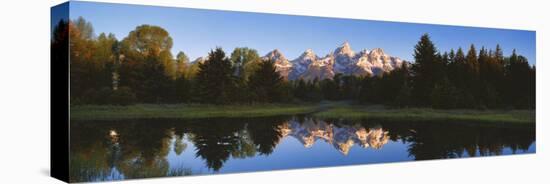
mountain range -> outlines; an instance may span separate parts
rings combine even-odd
[[[274,61],[277,70],[284,79],[292,80],[303,79],[307,81],[317,79],[321,80],[326,79],[331,79],[337,74],[361,76],[379,76],[402,66],[403,62],[400,58],[388,55],[381,48],[377,48],[370,50],[364,49],[357,53],[353,50],[348,42],[344,42],[341,46],[337,48],[332,52],[323,57],[317,56],[312,49],[308,49],[301,54],[298,58],[291,60],[287,59],[281,51],[276,49],[266,54],[262,59]],[[207,57],[199,57],[194,62],[203,62]]]
[[[391,56],[387,54],[380,48],[376,48],[372,50],[363,49],[363,50],[357,53],[353,51],[349,43],[346,42],[332,52],[323,57],[320,57],[315,54],[312,49],[308,49],[297,58],[293,60],[289,60],[277,49],[274,50],[266,54],[262,59],[269,59],[275,62],[276,70],[285,78],[292,80],[301,79],[308,80],[312,80],[316,78],[320,80],[334,77],[337,74],[361,76],[372,76],[381,75],[385,72],[391,71],[402,66],[403,61],[400,58]]]

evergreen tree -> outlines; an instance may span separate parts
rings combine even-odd
[[[489,108],[496,108],[500,106],[501,102],[500,103],[501,96],[498,90],[497,86],[501,77],[498,76],[503,74],[498,69],[500,65],[496,62],[496,58],[493,57],[491,52],[488,53],[484,46],[480,51],[478,56],[479,70],[479,100],[482,106]]]
[[[450,58],[450,54],[446,52],[445,52],[441,55],[440,60],[442,62],[443,68],[449,67],[448,66],[451,61]]]
[[[447,66],[448,66],[453,62],[456,55],[454,49],[450,49],[452,50],[450,51],[448,56],[449,56],[448,60],[449,58],[448,62]]]
[[[536,107],[536,67],[534,66],[533,65],[529,71],[528,80],[527,85],[528,83],[528,87],[526,91],[526,92],[528,96],[527,100],[527,104],[528,108],[535,109]]]
[[[403,83],[408,83],[409,75],[409,70],[407,62],[405,61],[400,68],[397,68],[390,72],[383,75],[380,79],[380,84],[378,88],[380,88],[378,93],[380,96],[381,103],[388,105],[393,105],[397,96],[398,96],[405,84]]]
[[[506,67],[506,74],[507,92],[506,99],[508,105],[517,108],[534,108],[534,97],[535,93],[534,78],[534,69],[529,66],[527,59],[521,55],[517,55],[515,49],[509,59],[508,64]]]
[[[503,54],[502,49],[501,49],[499,44],[497,44],[494,54],[494,56],[496,60],[499,64],[503,65],[504,59],[504,58]]]
[[[192,99],[191,100],[192,90],[192,85],[191,81],[184,77],[178,77],[174,82],[175,89],[174,99],[173,97],[174,103],[190,102]]]
[[[379,81],[380,81],[378,76],[374,76],[376,77],[366,77],[361,81],[359,94],[357,98],[359,102],[364,104],[369,103],[381,103],[379,92],[380,93]]]
[[[176,94],[174,89],[172,76],[170,76],[165,73],[164,64],[159,61],[159,58],[151,56],[149,56],[143,64],[143,67],[141,71],[144,78],[143,80],[138,88],[141,92],[141,101],[148,103],[173,103],[173,98],[174,100]]]
[[[305,101],[307,96],[308,90],[306,82],[301,78],[296,81],[294,81],[294,88],[293,92],[294,96],[295,97],[301,100]]]
[[[411,102],[411,90],[408,84],[410,82],[405,81],[402,85],[393,103],[393,106],[401,108],[405,108],[409,106]]]
[[[434,87],[431,93],[431,98],[432,106],[433,108],[444,109],[448,109],[455,108],[456,106],[457,101],[458,101],[455,87],[452,84],[447,78],[443,78],[442,80],[438,81]]]
[[[359,77],[352,75],[341,76],[341,88],[340,86],[341,92],[341,97],[342,99],[351,100],[356,99],[359,95],[361,87],[361,83]]]
[[[474,100],[468,106],[471,107],[477,107],[478,105],[479,93],[478,95],[479,89],[479,65],[477,57],[477,52],[473,44],[470,47],[470,48],[466,57],[466,61],[465,72],[463,75],[465,76],[465,82],[467,83],[466,87],[466,91],[473,96]]]
[[[342,84],[343,84],[342,80],[343,74],[341,73],[339,73],[334,75],[333,80],[336,86],[334,87],[336,87],[335,91],[337,92],[335,95],[335,99],[337,100],[341,100],[343,98],[342,91]]]
[[[338,84],[333,80],[329,79],[325,79],[320,82],[320,85],[323,96],[323,98],[329,100],[337,100],[338,98],[339,93],[338,88]]]
[[[394,106],[401,107],[407,107],[409,106],[411,102],[410,98],[411,94],[411,90],[409,86],[410,74],[409,66],[408,62],[404,61],[401,67],[391,72],[392,74],[392,85],[394,90],[392,93],[393,96],[388,98],[388,100],[386,103]]]
[[[444,74],[442,62],[439,60],[436,47],[432,42],[427,34],[423,34],[420,40],[415,47],[414,54],[415,64],[414,62],[411,69],[412,73],[413,81],[412,97],[415,101],[417,105],[424,106],[429,105],[430,101],[430,94],[435,85],[436,81],[440,79]]]
[[[495,87],[500,96],[499,102],[500,101],[499,107],[505,101],[501,98],[504,98],[505,90],[506,90],[505,86],[506,84],[504,79],[505,71],[504,67],[505,63],[504,62],[504,58],[502,50],[498,44],[497,45],[495,50],[491,56],[491,67],[490,68],[492,72],[493,73],[489,75],[491,82]]]
[[[305,100],[311,102],[317,102],[322,100],[323,96],[321,92],[321,90],[318,79],[316,77],[315,79],[306,83],[306,96]]]
[[[447,71],[448,72],[449,80],[458,88],[462,88],[465,86],[463,76],[464,76],[465,60],[465,56],[463,51],[462,48],[458,48],[456,55],[453,56],[448,66]]]
[[[207,103],[220,104],[226,104],[231,102],[231,93],[235,87],[235,82],[233,76],[233,72],[230,60],[225,56],[225,52],[219,47],[210,52],[207,60],[199,64],[199,69],[196,78],[196,93],[199,102]]]
[[[284,92],[282,88],[283,79],[279,73],[277,72],[273,61],[265,60],[260,63],[259,68],[254,72],[252,74],[249,79],[248,85],[249,89],[252,93],[253,99],[258,102],[277,102],[281,101],[283,96]]]
[[[461,47],[459,47],[456,53],[451,61],[448,66],[447,69],[448,74],[447,74],[449,82],[450,82],[456,91],[457,98],[459,99],[456,104],[456,107],[460,108],[464,108],[469,107],[474,103],[473,97],[468,89],[470,85],[467,81],[467,70],[466,57]]]

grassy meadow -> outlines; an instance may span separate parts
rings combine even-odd
[[[357,119],[378,119],[392,121],[430,121],[437,122],[454,121],[477,122],[500,123],[511,123],[534,124],[536,119],[534,110],[463,110],[456,109],[450,110],[439,110],[428,108],[416,108],[388,109],[377,106],[339,106],[321,112],[315,113],[314,116],[320,118],[334,118]]]
[[[404,108],[400,109],[386,108],[384,106],[370,105],[351,105],[344,103],[325,103],[316,104],[266,104],[244,105],[210,105],[188,104],[172,104],[168,105],[152,104],[141,104],[126,106],[102,105],[89,105],[75,106],[71,107],[71,120],[108,120],[131,119],[147,119],[166,118],[189,119],[216,118],[248,118],[278,116],[288,116],[302,114],[308,114],[315,117],[325,119],[339,119],[341,118],[354,120],[365,119],[378,119],[392,121],[432,121],[436,122],[455,121],[502,123],[510,123],[535,124],[535,110],[438,110],[427,108]]]
[[[185,104],[173,104],[168,105],[164,104],[139,104],[127,106],[101,105],[87,105],[71,107],[71,120],[106,120],[129,119],[144,119],[167,118],[190,119],[213,118],[249,118],[303,114],[312,113],[319,107],[315,105],[299,105],[277,104],[247,105],[207,105]]]

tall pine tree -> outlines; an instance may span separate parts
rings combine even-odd
[[[235,82],[233,76],[233,71],[232,66],[230,60],[226,57],[225,52],[219,47],[209,53],[208,59],[203,62],[204,63],[199,63],[199,70],[196,77],[196,93],[199,102],[217,104],[226,104],[231,102],[232,95],[231,92],[234,91],[235,86]]]
[[[284,92],[282,88],[283,80],[282,76],[277,72],[273,61],[269,60],[265,60],[260,63],[258,69],[251,74],[248,85],[249,89],[252,93],[253,99],[258,102],[277,102],[281,100]]]
[[[411,69],[413,80],[412,97],[416,104],[422,106],[428,106],[430,103],[430,96],[431,92],[435,85],[436,81],[441,79],[444,74],[443,67],[442,63],[438,57],[437,50],[435,46],[430,39],[427,33],[421,36],[420,40],[415,47],[414,54],[415,64],[414,62]]]

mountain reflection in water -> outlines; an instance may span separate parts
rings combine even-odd
[[[315,142],[320,139],[325,141],[327,143],[333,145],[335,149],[339,150],[342,154],[347,155],[351,147],[356,144],[364,148],[372,147],[378,149],[389,141],[388,131],[384,131],[379,125],[371,128],[366,128],[358,124],[352,125],[345,125],[337,126],[334,124],[323,121],[315,121],[310,118],[301,123],[299,121],[293,120],[283,123],[277,127],[277,131],[281,133],[283,138],[289,136],[293,137],[300,141],[304,146],[306,148],[312,147]]]
[[[114,180],[136,178],[191,175],[213,173],[222,173],[344,165],[394,162],[399,161],[515,154],[535,152],[535,126],[483,126],[479,125],[443,122],[424,122],[420,123],[400,122],[384,122],[333,120],[321,120],[305,117],[280,118],[184,120],[160,119],[150,120],[99,121],[72,121],[70,136],[70,180],[74,182]]]

